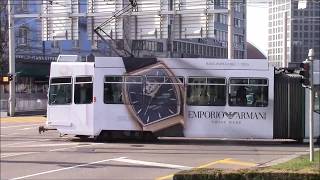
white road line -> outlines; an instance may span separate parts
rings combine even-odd
[[[28,145],[23,146],[17,145],[10,146],[13,147],[25,148],[36,147],[48,147],[63,146],[70,146],[77,145],[81,145],[81,143],[65,143],[57,144],[53,144],[49,143],[51,144],[44,144]]]
[[[39,153],[37,152],[24,152],[22,153],[5,153],[1,155],[1,160],[3,158],[17,156],[30,154]]]
[[[123,162],[127,163],[143,165],[147,166],[162,167],[175,169],[184,170],[188,170],[194,168],[192,167],[185,166],[170,164],[154,162],[145,161],[135,160],[124,158],[120,158],[122,159],[115,159],[111,161],[114,161]]]
[[[69,149],[81,147],[92,146],[97,145],[99,144],[90,144],[86,145],[81,145],[72,147],[62,148],[55,149],[49,150],[49,152],[53,152],[58,151]]]
[[[40,175],[47,174],[60,171],[68,170],[80,167],[96,164],[105,162],[126,158],[124,157],[118,157],[120,158],[107,159],[99,161],[92,162],[84,164],[81,164],[74,166],[63,168],[47,171],[42,172],[28,175],[14,178],[10,179],[12,180],[16,180],[23,179],[36,176]]]
[[[25,125],[11,126],[2,126],[1,129],[13,128],[20,127],[31,127],[45,124],[43,123],[40,123],[36,124],[31,124]]]
[[[71,149],[81,147],[85,147],[90,146],[104,144],[102,143],[91,143],[93,144],[80,145],[71,147],[63,148],[53,149],[46,151],[43,152],[55,152],[63,150]],[[7,153],[0,157],[2,158],[0,159],[8,157],[12,157],[16,156],[25,155],[33,154],[44,153],[42,152],[30,152],[26,153]]]
[[[28,128],[18,129],[16,130],[22,130],[23,131],[24,130],[28,130],[38,128],[36,127],[26,127]]]
[[[13,135],[27,135],[24,133],[12,133],[10,134],[1,134],[2,137],[9,137]]]
[[[9,147],[13,145],[18,145],[31,143],[38,142],[48,141],[52,139],[44,139],[42,140],[34,141],[20,142],[8,144],[1,146],[2,147]]]

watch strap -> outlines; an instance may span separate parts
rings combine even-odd
[[[155,64],[158,62],[157,59],[158,58],[143,58],[127,57],[122,57],[123,61],[126,71],[127,72],[131,72],[135,70],[140,69],[147,66]]]

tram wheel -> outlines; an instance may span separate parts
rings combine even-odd
[[[88,140],[90,136],[86,135],[76,135],[76,138],[77,136],[80,140],[81,141],[88,141]]]
[[[156,136],[151,132],[143,132],[142,135],[143,141],[150,142],[154,142],[158,140]]]

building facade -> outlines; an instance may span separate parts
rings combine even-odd
[[[93,54],[97,56],[117,56],[112,51],[110,46],[101,40],[93,38],[93,28],[99,24],[90,21],[89,13],[98,14],[90,5],[94,4],[104,12],[104,7],[110,8],[109,4],[114,3],[119,6],[118,0],[111,1],[99,0],[56,0],[52,1],[46,0],[12,0],[11,2],[14,7],[14,14],[21,16],[14,19],[16,54],[16,83],[17,103],[16,107],[17,111],[46,109],[46,97],[50,62],[55,61],[59,54],[67,54],[80,55],[84,60],[89,54]],[[205,20],[212,26],[205,29],[212,31],[213,36],[205,36],[198,38],[185,38],[185,36],[169,40],[165,38],[156,40],[148,39],[145,40],[130,38],[130,51],[137,57],[196,57],[227,58],[227,53],[228,16],[224,13],[218,13]],[[79,16],[76,27],[77,38],[73,39],[44,39],[45,32],[47,38],[51,35],[44,31],[44,18],[34,17],[26,17],[22,18],[21,15],[40,14],[46,12],[47,7],[52,10],[64,8],[67,6],[76,9],[78,14],[85,14],[85,16]],[[246,0],[234,1],[234,58],[246,58]],[[8,73],[8,39],[3,37],[8,37],[7,11],[6,6],[7,1],[1,1],[1,38],[2,43],[1,54],[1,68],[0,72],[3,76]],[[204,7],[209,7],[213,10],[227,10],[228,0],[191,0],[185,1],[167,0],[161,8],[175,9],[176,10],[182,6],[185,8],[194,8],[186,3],[200,4]],[[2,109],[6,109],[7,105],[8,91],[8,84],[0,84],[1,100],[1,105]],[[176,14],[173,19],[183,18]],[[103,21],[110,17],[100,16]],[[137,0],[138,4],[143,4],[143,0]],[[171,4],[172,7],[163,7],[167,4]],[[61,24],[51,24],[51,26],[60,26]],[[131,31],[127,25],[127,31]],[[172,30],[172,34],[177,33]]]
[[[215,58],[227,58],[228,54],[227,50],[228,38],[228,14],[224,13],[216,13],[211,16],[208,14],[205,25],[206,29],[203,37],[192,38],[191,31],[188,32],[187,28],[192,28],[194,25],[193,33],[197,32],[202,35],[202,29],[197,31],[195,26],[201,27],[191,20],[188,19],[188,15],[175,15],[172,17],[174,23],[168,25],[171,29],[167,32],[171,32],[171,40],[132,40],[132,48],[134,55],[141,56],[172,57],[192,57]],[[241,59],[246,58],[246,16],[246,0],[233,1],[234,19],[233,23],[234,25],[234,32],[233,36],[234,40],[234,58],[238,58]],[[172,6],[167,9],[176,9],[178,12],[184,4],[183,2],[193,4],[196,8],[204,4],[207,5],[202,7],[208,11],[213,10],[227,10],[228,0],[217,0],[213,1],[207,0],[194,0],[186,1],[168,0]],[[181,20],[189,21],[190,25],[185,27]],[[192,7],[185,7],[187,8],[193,8]]]
[[[288,67],[288,63],[296,63],[304,61],[308,56],[308,50],[312,48],[315,50],[315,55],[319,60],[320,54],[320,1],[309,0],[303,2],[295,0],[273,0],[269,2],[268,38],[268,58],[271,63],[278,67]]]
[[[16,72],[15,76],[16,80],[16,111],[42,111],[46,110],[47,98],[48,80],[50,65],[51,62],[56,60],[59,54],[75,54],[80,55],[84,58],[91,53],[95,52],[100,53],[97,49],[92,50],[87,34],[87,29],[86,18],[79,18],[78,24],[79,28],[79,39],[75,40],[62,40],[56,41],[52,40],[44,41],[42,37],[42,18],[26,17],[24,18],[18,17],[14,19],[15,41],[15,60]],[[8,72],[8,19],[7,0],[5,0],[0,2],[1,8],[0,14],[1,34],[1,64],[0,75],[5,76]],[[42,12],[44,3],[50,3],[49,1],[35,0],[14,0],[10,2],[14,9],[14,14],[17,15],[39,14]],[[8,106],[7,102],[9,94],[9,88],[8,83],[0,84],[0,92],[1,96],[0,101],[0,106],[2,111],[6,111]],[[87,10],[87,0],[79,0],[78,11],[85,13]],[[60,0],[53,3],[60,3]]]
[[[96,55],[109,55],[110,47],[100,40],[95,41],[92,37],[94,33],[92,27],[99,25],[89,20],[90,5],[95,3],[104,11],[103,7],[109,8],[107,4],[113,3],[102,0],[58,0],[54,1],[42,0],[13,0],[15,10],[14,14],[43,14],[45,8],[52,6],[59,9],[69,4],[80,13],[87,15],[79,18],[77,22],[77,36],[76,40],[72,39],[59,40],[47,39],[43,38],[44,31],[43,24],[44,18],[15,18],[16,49],[16,53],[20,58],[24,55],[43,56],[57,56],[60,54],[75,54],[84,57],[92,53]],[[206,57],[227,58],[227,53],[228,15],[224,13],[217,13],[206,20],[213,27],[207,27],[208,31],[212,32],[213,36],[205,36],[194,38],[177,36],[173,36],[171,43],[168,44],[167,40],[160,39],[155,41],[149,40],[138,40],[131,37],[130,50],[137,54],[144,51],[153,56],[194,57]],[[233,2],[234,12],[234,58],[246,58],[246,0],[241,0]],[[204,3],[203,7],[209,7],[215,10],[227,9],[228,0],[207,0],[201,1],[201,5]],[[162,1],[172,4],[172,8],[176,9],[186,3],[199,4],[200,0],[191,0],[184,3],[174,0]],[[177,28],[172,30],[172,34],[178,34],[173,31],[184,31]],[[182,19],[178,14],[173,19]],[[129,27],[123,26],[124,29],[129,28],[128,32],[133,30]],[[143,4],[143,0],[137,0],[139,7],[139,2]],[[108,17],[99,17],[97,18],[108,19]],[[167,55],[168,50],[173,53]],[[182,26],[172,24],[169,26]],[[2,16],[6,19],[6,14]],[[99,12],[92,12],[98,14]]]

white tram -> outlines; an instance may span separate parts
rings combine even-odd
[[[320,60],[314,60],[313,63],[313,75],[314,95],[314,105],[313,120],[314,130],[313,128],[314,137],[319,139],[320,142]],[[305,122],[305,128],[306,126],[305,133],[305,137],[309,137],[309,113],[306,113],[305,116],[306,121]],[[308,98],[310,94],[310,89],[306,90],[306,98],[305,105],[307,108],[308,109],[310,105],[309,98]]]
[[[132,58],[110,57],[95,57],[94,62],[79,62],[77,56],[60,55],[57,62],[51,64],[47,114],[47,126],[55,128],[62,134],[66,134],[86,136],[97,136],[104,132],[150,132],[164,136],[171,134],[179,134],[186,137],[240,138],[273,138],[274,71],[274,67],[268,64],[267,60],[239,59],[235,60],[190,58]]]

